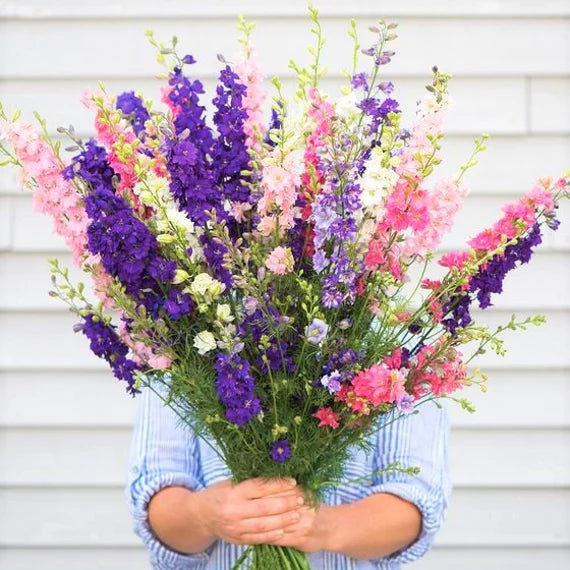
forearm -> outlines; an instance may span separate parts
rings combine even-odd
[[[194,492],[184,487],[174,486],[162,489],[153,496],[149,503],[148,510],[149,524],[154,533],[162,543],[172,549],[185,554],[201,552],[210,546],[216,539],[205,523],[201,514],[202,509],[203,491]]]
[[[369,559],[387,556],[410,545],[418,538],[421,531],[422,517],[418,508],[408,501],[387,493],[379,493],[353,503],[329,507],[324,505],[318,512],[319,526],[323,531],[324,549],[333,551],[358,559]]]

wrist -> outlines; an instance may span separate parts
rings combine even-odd
[[[187,498],[185,507],[185,511],[190,519],[193,526],[205,540],[209,540],[209,545],[218,538],[216,531],[211,507],[212,503],[211,490],[206,488],[202,490],[191,493]]]
[[[315,525],[316,533],[315,539],[319,550],[321,550],[338,553],[342,553],[342,538],[339,531],[339,507],[335,506],[321,505],[317,512],[317,524]]]

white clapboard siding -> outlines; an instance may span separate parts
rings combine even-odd
[[[11,459],[0,473],[0,485],[15,487],[34,487],[40,486],[61,487],[101,487],[120,487],[124,485],[131,427],[115,428],[12,428],[0,429],[0,447]],[[519,429],[501,429],[457,428],[451,436],[451,464],[456,488],[475,487],[570,487],[570,454],[562,458],[558,455],[561,449],[570,449],[570,432],[565,429],[531,429],[521,439]]]
[[[21,368],[0,372],[0,427],[87,428],[100,427],[104,429],[131,426],[134,400],[125,394],[124,384],[115,380],[107,369],[94,370],[82,368],[72,370],[32,370]],[[568,371],[564,369],[542,367],[533,369],[525,366],[503,369],[485,367],[489,376],[486,393],[482,393],[478,387],[466,388],[461,394],[473,402],[477,409],[477,413],[469,414],[453,404],[449,407],[454,425],[461,428],[508,429],[532,430],[539,429],[543,435],[548,436],[548,429],[570,428],[570,385]],[[548,405],[536,405],[536,385],[547,386]],[[88,397],[89,405],[84,404]]]
[[[148,553],[141,547],[133,547],[116,548],[108,547],[104,548],[13,548],[9,547],[0,549],[0,568],[5,568],[11,570],[27,570],[39,568],[46,570],[78,569],[85,570],[140,570],[148,567]]]
[[[0,169],[0,568],[8,570],[137,570],[148,569],[147,555],[132,531],[123,488],[127,473],[127,458],[135,402],[102,362],[90,353],[84,335],[71,331],[75,319],[61,302],[46,295],[50,285],[48,256],[71,265],[62,240],[51,233],[51,221],[33,211],[30,193],[18,189],[15,170]],[[544,313],[549,321],[541,327],[504,336],[510,352],[503,358],[488,353],[477,362],[489,375],[486,394],[474,386],[462,392],[479,410],[471,415],[449,402],[453,425],[450,452],[455,487],[448,520],[431,553],[411,567],[421,570],[565,570],[570,567],[570,210],[567,203],[560,209],[561,229],[546,236],[531,263],[508,277],[496,307],[476,315],[493,327],[516,314]],[[442,250],[464,247],[466,239],[499,217],[501,205],[529,189],[540,176],[558,176],[570,167],[570,5],[567,0],[498,0],[478,2],[451,0],[387,2],[326,0],[320,3],[324,33],[328,37],[323,62],[330,72],[322,87],[335,97],[351,57],[346,32],[350,17],[358,17],[362,45],[369,41],[368,25],[381,17],[400,21],[395,61],[382,72],[397,83],[397,96],[411,124],[413,109],[434,64],[455,75],[449,87],[455,103],[447,115],[444,162],[434,176],[453,174],[470,154],[475,135],[490,132],[489,149],[465,178],[472,191],[452,233],[443,241]],[[236,15],[242,13],[259,24],[253,34],[267,78],[280,74],[287,93],[295,88],[289,58],[305,65],[310,37],[305,0],[285,2],[153,0],[0,0],[0,99],[10,112],[19,107],[30,121],[34,109],[47,119],[49,131],[72,123],[83,138],[92,135],[93,115],[79,103],[82,90],[102,80],[111,94],[133,89],[158,102],[159,66],[143,32],[150,26],[163,41],[177,34],[182,51],[193,53],[199,61],[192,71],[205,82],[209,100],[220,65],[216,53],[232,57],[237,48]]]
[[[58,545],[71,547],[100,546],[132,546],[138,542],[130,530],[131,526],[124,504],[125,496],[124,490],[104,487],[64,487],[45,488],[4,486],[0,491],[0,499],[3,509],[0,515],[0,546],[22,547]],[[438,544],[449,546],[476,546],[483,541],[490,546],[516,546],[543,545],[548,547],[567,546],[570,523],[567,513],[570,508],[570,488],[456,488],[453,497],[454,506],[449,515],[449,520],[441,532]],[[472,532],[474,527],[478,529],[477,533]]]
[[[59,0],[49,3],[44,0],[4,0],[4,16],[14,18],[25,17],[49,20],[53,18],[102,17],[124,18],[133,19],[143,17],[150,17],[154,19],[176,17],[209,18],[241,14],[253,15],[260,18],[305,14],[307,3],[303,0],[291,0],[286,3],[276,3],[272,5],[265,5],[256,0],[243,0],[236,6],[224,0],[212,0],[206,4],[184,0],[167,0],[158,8],[152,0],[134,1],[101,0],[103,1],[78,3],[73,0]],[[570,12],[566,0],[548,0],[538,3],[533,0],[497,0],[490,2],[469,3],[452,0],[439,0],[427,6],[422,0],[408,0],[404,3],[389,3],[379,11],[378,7],[368,0],[353,0],[349,5],[342,0],[328,0],[318,5],[322,15],[349,17],[369,15],[375,18],[408,15],[425,17],[474,16],[511,17],[568,16]]]
[[[93,113],[85,109],[80,102],[80,94],[88,85],[92,91],[98,91],[98,81],[102,81],[108,94],[118,94],[127,90],[143,94],[145,98],[153,100],[155,109],[164,109],[159,96],[159,89],[166,82],[161,79],[135,79],[107,78],[103,76],[93,80],[62,79],[56,80],[13,80],[3,88],[3,103],[7,109],[21,109],[25,116],[31,117],[41,98],[41,114],[50,117],[50,130],[54,133],[57,126],[73,124],[77,132],[88,133],[93,129]],[[508,135],[525,133],[527,129],[527,98],[529,94],[529,81],[522,77],[503,78],[497,77],[489,79],[486,91],[481,91],[479,78],[459,77],[453,79],[449,89],[454,101],[446,116],[446,131],[450,134],[465,134],[478,135],[482,132]],[[413,118],[417,101],[425,92],[425,85],[431,83],[427,69],[422,77],[393,77],[387,74],[396,86],[395,94],[406,116]],[[340,96],[340,88],[348,82],[338,75],[324,78],[321,88],[332,97]],[[203,98],[207,108],[211,108],[211,100],[215,92],[215,76],[202,78],[206,93]],[[561,133],[565,124],[540,124],[537,116],[536,133]],[[290,76],[283,80],[283,91],[285,95],[293,95],[296,88],[296,80]],[[512,105],[506,110],[496,105],[498,99],[512,100]],[[268,93],[274,92],[270,83],[266,81]],[[158,74],[162,70],[155,64],[155,69]],[[152,57],[148,65],[153,65]]]
[[[149,27],[155,30],[157,37],[166,39],[176,33],[180,41],[180,51],[190,51],[197,59],[196,74],[217,65],[215,54],[222,53],[229,57],[236,51],[235,17],[197,20],[190,18],[164,19],[142,19],[130,22],[114,19],[99,19],[96,23],[83,19],[55,19],[47,25],[43,20],[15,19],[5,23],[0,42],[0,50],[3,54],[1,73],[9,78],[74,77],[147,77],[152,74],[153,48],[147,44],[144,32]],[[460,18],[429,19],[400,17],[398,53],[389,72],[410,75],[424,74],[436,63],[441,69],[452,70],[458,75],[466,71],[472,75],[518,75],[529,74],[543,76],[563,74],[567,71],[569,20],[554,18],[510,19],[505,20]],[[291,58],[300,63],[308,60],[306,46],[311,37],[306,16],[301,15],[280,19],[278,30],[263,20],[255,31],[255,40],[263,67],[279,74],[290,73],[288,65]],[[324,34],[335,41],[328,41],[321,64],[331,70],[351,65],[351,43],[346,32],[349,22],[344,18],[323,18]],[[536,48],[536,44],[528,39],[543,34],[548,38],[548,53]],[[22,58],[18,41],[26,36],[28,48],[35,54],[33,58]],[[375,23],[374,19],[364,17],[360,20],[364,46],[367,42],[367,27]],[[276,45],[292,37],[300,41],[287,43],[287,49],[276,49]],[[510,49],[497,49],[497,45],[508,45]],[[465,41],[466,37],[473,37],[475,41]]]

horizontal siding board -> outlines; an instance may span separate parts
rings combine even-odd
[[[85,370],[48,372],[40,369],[34,372],[18,370],[11,372],[0,370],[0,426],[47,426],[90,427],[130,426],[133,420],[134,400],[127,395],[123,384],[115,380],[110,371],[104,369],[100,371]]]
[[[530,82],[529,100],[530,108],[529,115],[531,133],[569,133],[570,127],[570,77],[555,77],[543,78],[531,77]],[[570,55],[569,57],[568,71],[570,72]]]
[[[449,406],[454,425],[465,427],[484,427],[497,429],[513,427],[524,428],[556,427],[561,426],[570,427],[570,370],[547,371],[544,367],[532,370],[523,368],[516,370],[486,370],[488,377],[486,392],[483,392],[475,386],[462,392],[475,406],[476,412],[472,414],[467,413],[458,406]],[[537,386],[545,387],[545,393],[554,396],[549,398],[547,406],[537,405],[536,400]]]
[[[570,566],[570,549],[558,548],[520,548],[516,549],[510,548],[491,548],[487,547],[478,549],[468,548],[436,548],[419,561],[410,565],[413,570],[469,570],[491,569],[504,570],[536,570],[540,569],[557,570],[567,570]]]
[[[193,52],[198,62],[193,72],[198,73],[218,68],[216,53],[222,53],[230,58],[237,48],[236,18],[208,19],[197,21],[190,18],[157,20],[149,18],[128,22],[117,20],[77,21],[53,20],[48,27],[40,20],[15,20],[6,25],[0,38],[0,76],[11,78],[56,76],[63,77],[147,77],[154,74],[153,51],[144,38],[144,30],[152,26],[158,38],[169,38],[174,33],[181,39],[180,50]],[[471,74],[515,76],[526,75],[548,76],[566,74],[570,21],[563,19],[435,19],[401,18],[397,54],[389,73],[412,75],[425,74],[434,64],[457,75]],[[278,75],[286,70],[291,58],[302,64],[307,60],[306,45],[311,42],[307,18],[291,17],[260,23],[254,34],[263,67]],[[328,43],[322,57],[322,64],[331,70],[349,66],[350,41],[346,33],[348,18],[332,18],[323,22],[325,35],[336,40]],[[286,50],[274,50],[276,39],[296,36],[300,40],[289,44]],[[20,58],[20,45],[24,38],[34,54],[33,58]],[[362,31],[376,20],[367,18],[360,21]],[[542,49],[537,51],[530,37],[541,43]],[[479,41],[465,42],[465,37],[477,37]],[[98,50],[82,48],[97,44]],[[98,41],[105,36],[106,42]]]
[[[61,548],[6,548],[0,549],[0,567],[9,570],[29,570],[37,568],[43,570],[60,570],[64,569],[85,570],[151,570],[148,558],[148,553],[141,545],[140,547],[117,548],[73,548],[69,549]]]
[[[0,427],[42,427],[99,428],[128,427],[132,423],[135,400],[126,395],[123,384],[113,378],[110,371],[79,370],[73,371],[26,371],[22,370],[0,371]],[[477,412],[469,415],[458,406],[450,404],[449,408],[454,426],[472,429],[482,428],[491,429],[510,428],[537,429],[570,427],[570,370],[534,369],[521,368],[513,370],[487,370],[489,376],[487,392],[483,393],[476,387],[465,389],[461,394],[474,402]],[[545,393],[555,395],[548,400],[548,406],[536,406],[536,385],[545,386]]]
[[[80,333],[73,333],[72,328],[77,319],[72,314],[58,313],[27,313],[5,312],[0,314],[0,368],[14,370],[25,368],[30,370],[59,369],[73,370],[78,367],[91,370],[104,370],[106,365],[89,351],[87,339]],[[570,322],[568,311],[543,311],[549,324],[539,327],[531,327],[525,332],[506,331],[504,336],[507,353],[505,357],[500,357],[487,352],[476,361],[481,368],[487,365],[503,369],[515,366],[562,368],[570,365]],[[493,330],[510,319],[511,312],[494,310],[487,312],[479,322],[486,324]],[[19,330],[27,331],[25,335],[17,335],[12,332]],[[529,315],[520,310],[519,317],[524,318]],[[465,348],[464,352],[467,356],[470,352]],[[474,319],[480,319],[474,312]]]
[[[11,201],[10,197],[0,195],[0,252],[1,252],[10,248],[12,241],[12,218]]]
[[[448,134],[477,135],[483,131],[493,134],[522,134],[526,132],[526,81],[523,77],[503,78],[460,78],[452,79],[450,89],[454,102],[447,114],[445,125]],[[92,81],[47,79],[43,80],[9,80],[0,85],[0,98],[7,110],[21,109],[24,117],[31,118],[33,110],[38,110],[45,119],[54,135],[57,126],[73,124],[77,132],[89,133],[93,130],[94,114],[82,106],[79,100],[84,88],[89,87],[95,92],[98,88],[97,82]],[[408,121],[413,120],[417,101],[425,91],[424,87],[430,80],[427,75],[419,78],[397,77],[392,78],[396,86],[394,95],[398,100]],[[134,80],[112,79],[104,82],[107,93],[117,94],[130,89],[143,94],[145,98],[153,100],[155,109],[164,109],[165,105],[160,102],[159,88],[166,83],[162,80]],[[343,78],[331,76],[324,79],[320,87],[332,98],[340,96],[340,87],[347,84]],[[215,91],[215,79],[205,77],[204,82],[206,93],[201,99],[210,113],[212,107],[211,100]],[[283,81],[283,93],[290,98],[296,89],[296,79],[287,76]],[[270,115],[270,99],[274,92],[273,87],[266,81],[266,117]],[[551,130],[556,133],[565,132],[557,123]],[[539,132],[549,132],[546,127]]]
[[[570,308],[570,252],[554,252],[540,247],[530,263],[520,267],[506,278],[503,293],[496,298],[496,306],[503,309],[524,310]],[[0,279],[0,311],[66,311],[67,307],[61,300],[50,297],[47,292],[51,289],[49,258],[55,257],[54,253],[9,252],[0,254],[0,275],[9,275],[17,279],[23,276],[27,277],[20,280],[16,296],[12,279]],[[73,283],[84,282],[90,291],[90,276],[74,266],[68,254],[56,254],[61,266],[70,268],[70,278]],[[416,284],[421,267],[411,273],[411,284]],[[435,267],[427,274],[433,278],[440,275],[439,267]],[[544,284],[544,276],[555,274],[559,277]],[[95,295],[89,296],[95,301]]]
[[[123,487],[126,479],[131,427],[108,429],[66,429],[43,428],[21,429],[16,428],[0,429],[0,457],[6,458],[2,462],[5,466],[0,473],[0,486],[17,487]],[[454,428],[451,435],[451,466],[455,488],[475,487],[570,488],[570,455],[566,453],[570,446],[570,430],[491,430]]]
[[[102,488],[96,489],[69,489],[2,488],[0,492],[0,502],[3,506],[0,516],[0,547],[96,547],[135,546],[139,542],[133,533],[123,490]],[[560,547],[569,545],[570,521],[567,515],[570,505],[570,490],[558,489],[502,489],[455,489],[448,520],[437,539],[439,544],[449,546],[543,546]]]
[[[307,12],[305,0],[291,0],[286,3],[276,3],[270,4],[256,0],[243,0],[235,7],[223,0],[211,0],[206,4],[194,2],[190,3],[185,0],[168,0],[162,3],[159,10],[152,0],[125,0],[121,1],[111,0],[90,1],[78,3],[73,0],[60,0],[47,4],[42,0],[5,0],[1,6],[0,15],[6,18],[75,18],[106,17],[114,19],[140,17],[167,18],[175,16],[191,16],[195,18],[213,18],[217,16],[223,16],[243,14],[266,18],[279,16],[302,15]],[[332,16],[355,17],[365,15],[384,17],[396,15],[421,15],[425,17],[442,16],[492,16],[496,18],[512,16],[570,16],[570,10],[565,0],[549,0],[539,3],[534,0],[495,0],[491,2],[468,3],[451,0],[435,0],[430,2],[428,10],[423,0],[408,0],[404,3],[397,3],[378,6],[368,0],[354,0],[348,4],[341,0],[329,0],[317,3],[322,16]]]

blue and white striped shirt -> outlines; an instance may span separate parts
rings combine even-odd
[[[418,413],[398,420],[379,430],[374,436],[374,449],[368,456],[360,450],[354,450],[346,476],[349,481],[364,476],[396,461],[405,466],[418,466],[422,470],[418,476],[392,473],[376,477],[370,485],[341,485],[327,494],[325,502],[331,505],[353,502],[374,493],[390,493],[401,497],[417,505],[423,516],[422,532],[418,540],[407,548],[384,558],[369,560],[357,560],[329,552],[320,552],[308,556],[313,570],[347,570],[400,569],[402,565],[421,557],[429,548],[446,515],[451,489],[447,454],[449,422],[446,410],[428,402],[418,408]],[[134,521],[134,530],[148,548],[152,567],[156,570],[229,570],[242,551],[241,547],[218,541],[205,552],[194,554],[182,554],[168,548],[153,535],[148,523],[147,505],[153,495],[163,487],[176,485],[198,490],[230,477],[227,467],[206,443],[180,424],[177,415],[148,388],[139,397],[135,427],[132,443],[127,494]]]

